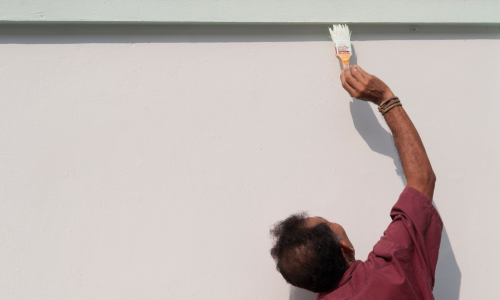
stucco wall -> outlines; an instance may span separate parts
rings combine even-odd
[[[0,287],[0,299],[315,299],[313,294],[290,288],[276,271],[268,252],[271,243],[268,232],[274,222],[302,209],[342,224],[356,247],[357,257],[363,261],[390,221],[389,212],[404,186],[404,176],[387,126],[373,106],[350,98],[339,83],[339,65],[325,26],[0,26]],[[353,26],[354,62],[385,80],[402,101],[422,137],[438,179],[434,202],[446,223],[435,288],[436,299],[496,299],[500,247],[497,230],[500,225],[497,185],[500,180],[499,135],[500,31],[498,27],[413,27],[402,26]]]

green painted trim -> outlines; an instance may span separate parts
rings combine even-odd
[[[346,1],[334,0],[78,0],[74,1],[62,0],[0,0],[0,23],[21,22],[85,22],[164,23],[367,23],[390,24],[500,24],[500,0],[494,0],[353,0]]]

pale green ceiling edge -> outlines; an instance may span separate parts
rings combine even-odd
[[[43,22],[98,23],[249,23],[277,23],[281,24],[294,23],[366,23],[393,24],[500,24],[500,0],[351,0],[347,1],[333,0],[118,0],[0,0],[0,23]]]

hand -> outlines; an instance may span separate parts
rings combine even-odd
[[[341,71],[340,77],[343,87],[353,98],[372,102],[378,105],[385,99],[394,96],[394,95],[388,86],[381,80],[377,77],[369,74],[360,67],[356,65],[352,65]]]

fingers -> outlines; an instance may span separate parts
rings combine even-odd
[[[343,88],[352,96],[355,91],[346,81],[345,78],[345,71],[347,70],[342,70],[341,73],[340,77],[342,85]]]
[[[360,66],[357,65],[355,66],[357,71],[363,75],[363,77],[369,76],[370,74],[363,70]]]
[[[359,82],[363,83],[365,85],[367,84],[367,80],[366,75],[363,75],[360,71],[360,67],[355,65],[353,67],[352,65],[351,73],[354,78]]]
[[[346,68],[345,73],[345,79],[347,83],[357,91],[359,91],[363,89],[363,84],[356,79],[353,75],[354,66],[350,66],[349,68]]]

